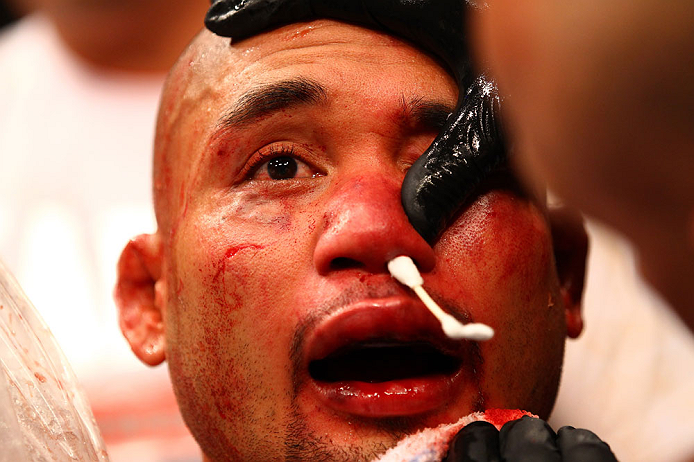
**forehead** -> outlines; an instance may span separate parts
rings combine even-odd
[[[187,97],[198,98],[214,96],[215,101],[230,103],[241,93],[253,85],[270,82],[299,75],[327,79],[327,84],[338,83],[345,78],[353,79],[355,74],[362,72],[364,78],[371,77],[389,81],[398,86],[400,76],[389,74],[388,68],[406,65],[415,72],[408,77],[422,77],[423,82],[430,78],[437,79],[450,88],[452,81],[435,60],[405,42],[383,33],[333,21],[322,20],[308,23],[291,25],[235,43],[205,31],[198,37],[179,70],[189,74]],[[428,87],[434,86],[435,82],[428,81]]]
[[[158,123],[156,155],[182,146],[171,142],[190,131],[201,144],[212,133],[223,115],[243,93],[256,86],[295,77],[307,77],[325,86],[329,92],[339,92],[341,88],[360,89],[360,99],[353,102],[352,107],[364,102],[365,98],[386,98],[392,94],[407,97],[428,97],[445,90],[445,95],[435,95],[442,99],[456,99],[457,87],[451,76],[432,58],[405,42],[383,33],[333,21],[321,20],[312,22],[291,25],[235,43],[206,31],[199,35],[172,70],[164,90]],[[201,146],[185,146],[187,152],[198,152]],[[167,161],[171,163],[170,152],[166,152]],[[401,94],[408,91],[415,94]]]

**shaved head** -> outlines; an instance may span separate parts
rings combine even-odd
[[[215,85],[209,85],[213,80],[212,75],[218,76],[218,69],[223,61],[227,63],[239,54],[238,49],[230,46],[230,40],[221,38],[203,29],[184,51],[170,72],[163,89],[157,123],[154,147],[153,170],[153,193],[156,217],[160,229],[166,232],[171,229],[171,217],[169,211],[176,209],[181,199],[170,187],[174,172],[182,173],[187,167],[179,164],[178,155],[182,148],[180,134],[175,131],[176,126],[187,122],[186,115],[193,108],[198,105],[204,91],[214,91]]]

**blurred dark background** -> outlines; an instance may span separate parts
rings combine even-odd
[[[0,29],[18,19],[19,15],[15,8],[8,5],[6,0],[0,0]]]

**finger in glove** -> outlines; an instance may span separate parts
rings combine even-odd
[[[452,440],[449,451],[446,457],[442,462],[501,462],[499,450],[499,432],[494,425],[487,422],[480,421],[471,423],[461,429]]]
[[[602,441],[599,437],[589,430],[579,429],[569,426],[565,426],[558,430],[556,443],[562,455],[563,462],[615,462],[617,461],[608,444]]]
[[[506,423],[501,429],[499,435],[500,453],[503,460],[517,462],[561,462],[562,458],[559,450],[556,445],[556,434],[546,422],[540,419],[525,416],[520,419]]]

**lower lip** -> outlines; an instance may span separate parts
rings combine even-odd
[[[450,376],[437,375],[426,377],[413,378],[377,383],[372,383],[353,381],[344,381],[332,383],[311,381],[313,389],[324,404],[336,411],[363,417],[377,418],[382,417],[410,416],[432,411],[442,407],[455,395],[454,390],[460,380],[460,372]]]

